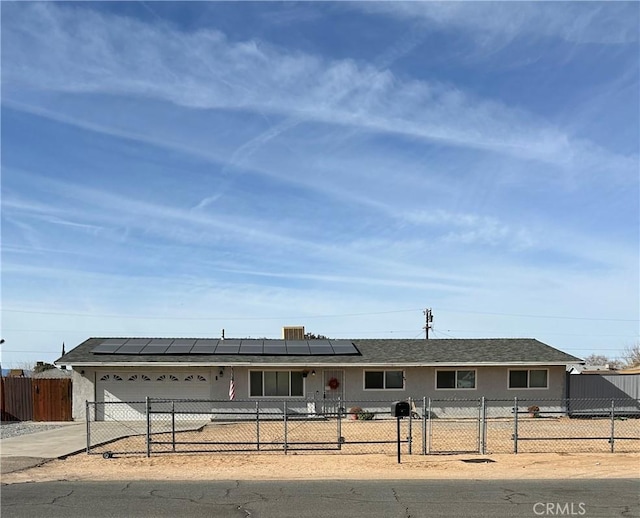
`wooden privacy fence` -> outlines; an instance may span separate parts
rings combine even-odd
[[[9,377],[1,377],[0,416],[2,421],[72,421],[72,383],[70,379],[44,379]]]

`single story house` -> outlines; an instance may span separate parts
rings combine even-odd
[[[561,399],[566,396],[566,365],[580,363],[579,359],[534,339],[365,339],[349,340],[315,339],[303,340],[160,338],[90,338],[62,356],[54,363],[73,367],[73,418],[82,421],[85,417],[85,401],[141,402],[147,397],[229,401],[232,378],[234,400],[255,402],[289,399],[326,408],[337,401],[389,401],[409,398],[470,399],[483,397],[511,401],[515,398]],[[118,405],[117,419],[141,418],[139,405]]]

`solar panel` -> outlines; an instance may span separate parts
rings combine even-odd
[[[102,341],[101,345],[119,345],[117,346],[123,345],[127,342],[128,338],[110,338]]]
[[[123,345],[132,345],[130,346],[136,345],[140,345],[144,346],[148,344],[151,340],[147,338],[134,338],[127,340],[127,342]]]
[[[283,340],[264,340],[264,355],[286,355],[287,351],[285,343]]]
[[[358,354],[358,350],[357,350],[352,342],[346,341],[330,341],[331,345],[336,355],[343,355]]]
[[[195,344],[191,350],[189,354],[214,354],[215,352],[218,341],[217,339],[202,339],[200,340],[196,340]]]
[[[139,354],[145,346],[145,344],[130,344],[128,343],[118,348],[115,354]]]
[[[162,345],[169,346],[174,340],[172,339],[160,338],[156,338],[151,340],[151,342],[147,345]]]
[[[287,355],[309,355],[310,353],[308,344],[306,340],[302,341],[295,340],[287,340],[286,343]]]
[[[151,340],[144,348],[144,349],[139,353],[143,355],[164,354],[173,341],[172,339],[161,339],[157,338]]]
[[[194,345],[196,341],[195,339],[175,339],[169,347],[164,354],[168,355],[183,354],[188,354]]]
[[[241,342],[240,340],[221,340],[216,350],[216,354],[238,354],[240,348]]]
[[[159,345],[149,344],[142,349],[139,354],[144,355],[160,354],[164,354],[165,352],[168,348],[168,344],[166,345]]]
[[[137,338],[125,339],[105,339],[91,350],[94,354],[154,355],[185,355],[189,354],[218,355],[279,355],[283,356],[334,355],[359,355],[360,353],[354,343],[348,340],[273,340],[251,339],[242,340],[234,339],[225,340],[211,339],[193,339]]]
[[[328,340],[309,340],[310,355],[333,355],[333,350]]]
[[[239,350],[239,354],[248,354],[263,355],[263,340],[242,340]],[[223,342],[226,343],[227,341]]]
[[[92,349],[92,353],[101,354],[114,354],[116,350],[120,347],[121,347],[121,344],[110,344],[112,345],[102,343]]]

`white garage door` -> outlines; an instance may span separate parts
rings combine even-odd
[[[96,420],[107,420],[130,421],[145,420],[145,398],[188,399],[200,399],[208,400],[211,396],[211,385],[208,373],[202,372],[187,373],[165,372],[100,372],[97,377],[96,394],[96,401],[107,403],[103,405],[97,405],[96,412]],[[195,419],[194,414],[208,409],[210,405],[196,402],[184,402],[175,404],[176,419]],[[164,405],[154,405],[154,410],[170,410],[171,404]],[[162,419],[168,416],[154,415],[154,419]]]

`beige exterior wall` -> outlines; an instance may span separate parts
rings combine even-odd
[[[509,407],[514,398],[542,401],[548,399],[560,399],[565,397],[566,378],[564,366],[540,367],[526,367],[537,369],[544,368],[548,369],[548,389],[523,389],[513,390],[508,388],[508,377],[509,367],[476,367],[476,388],[468,390],[436,390],[436,367],[411,367],[403,369],[395,367],[386,370],[403,370],[405,377],[405,388],[400,390],[364,390],[364,370],[385,370],[381,368],[346,367],[342,369],[332,367],[326,369],[333,371],[340,370],[344,372],[343,381],[338,389],[333,391],[325,385],[324,366],[294,368],[272,367],[273,370],[303,370],[308,372],[305,381],[305,398],[300,398],[300,402],[313,400],[319,402],[340,397],[347,402],[370,401],[384,401],[403,400],[411,397],[420,405],[423,397],[435,399],[477,399],[482,397],[505,400],[503,407]],[[96,401],[96,381],[103,373],[182,373],[207,371],[210,381],[210,399],[227,401],[232,368],[228,367],[136,367],[116,368],[102,367],[100,368],[75,368],[73,374],[73,419],[78,420],[85,420],[85,401]],[[248,399],[249,389],[249,367],[237,367],[233,369],[236,399]],[[257,366],[255,370],[268,370]],[[140,398],[144,398],[146,394],[140,394]],[[469,366],[459,368],[468,370]],[[513,367],[520,370],[525,367]]]

